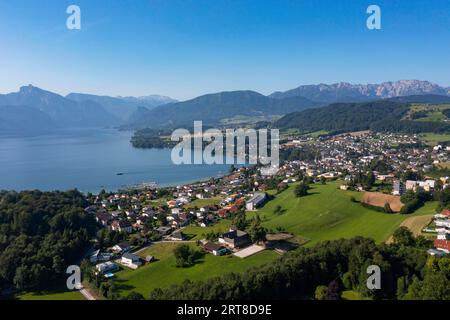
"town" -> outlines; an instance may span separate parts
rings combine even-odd
[[[89,256],[89,261],[95,269],[96,277],[113,278],[120,269],[136,270],[147,264],[157,264],[159,257],[141,254],[156,244],[178,244],[185,247],[185,252],[175,253],[180,267],[190,265],[193,247],[198,248],[205,254],[216,256],[233,256],[243,260],[267,249],[282,254],[315,239],[309,239],[282,225],[272,227],[265,216],[260,216],[260,208],[269,206],[275,196],[292,187],[296,197],[306,196],[311,186],[326,185],[345,195],[350,195],[348,202],[357,203],[362,210],[369,210],[385,215],[404,216],[406,220],[416,218],[412,231],[430,242],[429,255],[439,257],[450,253],[450,210],[446,209],[450,201],[450,180],[447,169],[450,147],[443,144],[427,145],[419,135],[377,133],[366,131],[330,136],[285,136],[280,144],[281,165],[277,173],[271,176],[261,175],[261,167],[231,166],[229,173],[222,177],[174,187],[158,188],[151,186],[111,193],[103,191],[97,195],[88,195],[91,205],[84,210],[93,215],[101,228]],[[427,203],[434,204],[431,211],[408,218],[413,213],[427,207]],[[274,215],[283,215],[283,205],[277,205],[273,210]],[[302,213],[301,204],[296,210]]]

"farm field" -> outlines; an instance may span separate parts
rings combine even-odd
[[[119,285],[119,291],[121,295],[125,295],[132,291],[140,292],[144,297],[148,297],[150,291],[156,288],[162,288],[181,283],[186,279],[195,280],[201,280],[231,272],[243,272],[254,266],[258,266],[276,259],[279,255],[273,251],[263,251],[245,259],[238,258],[231,255],[219,257],[214,256],[210,254],[205,254],[194,266],[187,268],[177,268],[173,251],[180,244],[172,243],[158,243],[140,252],[139,255],[144,258],[148,255],[153,255],[158,261],[152,263],[144,266],[136,270],[126,269],[116,273],[115,283]],[[189,245],[196,247],[195,243]]]
[[[403,206],[402,202],[400,200],[400,196],[389,195],[379,192],[365,192],[361,200],[361,202],[366,203],[366,204],[378,207],[383,208],[386,203],[390,203],[389,204],[390,207],[393,212],[400,212],[400,211]]]
[[[435,203],[428,203],[416,212],[410,215],[388,214],[366,208],[359,204],[350,200],[352,196],[359,200],[363,193],[348,191],[343,191],[338,188],[340,182],[330,182],[325,185],[316,184],[311,186],[310,195],[302,198],[294,197],[294,186],[291,186],[268,203],[259,211],[264,226],[274,230],[278,227],[282,227],[296,235],[309,239],[308,247],[322,240],[332,240],[342,238],[350,238],[356,236],[363,236],[372,238],[378,243],[386,241],[405,219],[410,217],[435,213]],[[276,206],[281,206],[285,212],[280,215],[273,214]]]
[[[405,118],[411,118],[415,113],[419,112],[424,115],[414,120],[417,121],[422,121],[441,122],[449,119],[442,112],[443,110],[450,109],[450,104],[439,104],[435,105],[431,104],[413,104],[410,109]]]
[[[427,215],[420,215],[412,217],[407,218],[399,225],[406,227],[416,236],[422,234],[422,229],[428,225],[431,222],[433,215],[431,214]],[[387,243],[388,243],[392,242],[393,238],[392,236],[388,239]]]

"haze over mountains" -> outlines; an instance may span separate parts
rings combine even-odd
[[[288,113],[318,106],[319,104],[303,97],[292,97],[281,99],[274,99],[253,91],[233,91],[205,95],[186,101],[160,106],[150,111],[140,110],[139,117],[134,117],[134,122],[127,123],[129,127],[134,128],[157,127],[191,127],[194,120],[200,120],[209,125],[220,125],[222,120],[239,116],[250,117],[260,117],[281,116]]]
[[[177,102],[177,100],[164,96],[157,95],[153,95],[141,97],[112,97],[78,93],[71,93],[65,97],[78,102],[92,101],[101,105],[109,112],[118,118],[122,121],[128,121],[131,115],[141,106],[150,110],[160,105]]]
[[[393,98],[400,102],[413,102],[409,100],[428,102],[450,99],[450,88],[445,88],[427,81],[404,80],[400,81],[365,85],[344,83],[311,85],[303,86],[284,92],[276,92],[268,96],[252,91],[237,91],[208,94],[190,100],[179,102],[171,98],[157,95],[141,97],[114,97],[75,93],[63,96],[31,86],[24,86],[17,92],[0,95],[0,134],[22,134],[31,135],[50,132],[59,128],[108,127],[120,127],[130,129],[171,127],[173,128],[191,126],[194,120],[203,120],[206,125],[221,125],[226,120],[240,117],[253,118],[270,118],[274,116],[280,117],[295,112],[339,102],[364,102],[389,98]],[[415,96],[415,98],[397,98],[405,96]]]
[[[15,135],[31,135],[47,133],[64,128],[116,127],[128,121],[129,117],[140,108],[151,109],[162,104],[175,101],[171,98],[160,96],[152,96],[137,98],[130,97],[120,98],[73,93],[66,96],[67,97],[29,85],[21,87],[18,92],[0,95],[0,134]]]
[[[344,82],[333,84],[304,85],[284,92],[275,92],[269,96],[277,99],[289,97],[301,96],[314,101],[326,103],[343,102],[357,102],[390,98],[400,96],[422,95],[426,94],[443,95],[450,95],[450,88],[445,88],[428,81],[410,80],[401,80],[394,82],[384,82],[380,84],[352,84]]]

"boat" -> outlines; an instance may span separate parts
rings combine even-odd
[[[115,175],[121,176],[125,174],[122,172],[120,172]]]

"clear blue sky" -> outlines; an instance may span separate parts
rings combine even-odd
[[[373,0],[369,1],[355,0],[103,0],[0,0],[0,92],[17,91],[19,86],[30,83],[59,93],[80,92],[113,95],[136,95],[159,94],[185,99],[212,92],[241,89],[251,89],[267,94],[277,90],[287,90],[303,84],[326,83],[345,81],[356,83],[376,83],[389,80],[411,79],[428,80],[450,87],[450,0]],[[66,30],[66,7],[71,4],[80,5],[82,13],[82,31]],[[378,4],[382,10],[382,30],[372,31],[366,28],[366,8],[371,4]]]

